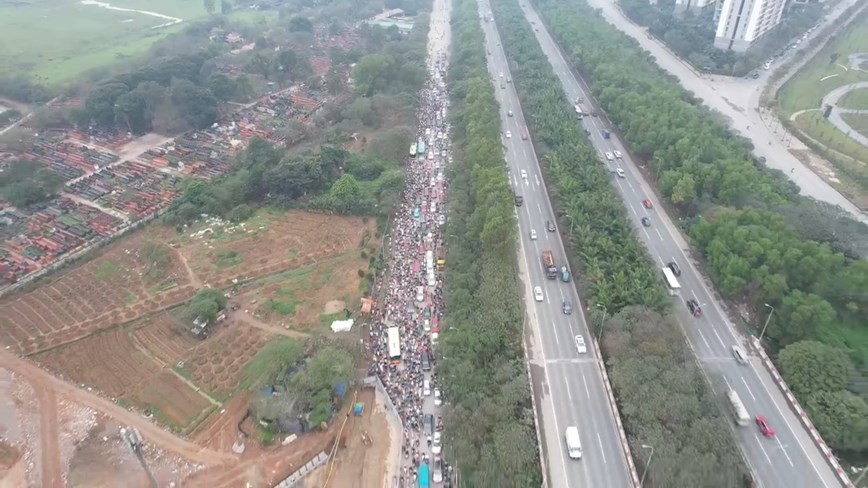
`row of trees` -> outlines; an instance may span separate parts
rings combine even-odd
[[[847,408],[851,412],[847,419],[864,414],[868,366],[868,333],[864,319],[868,314],[864,257],[868,228],[842,216],[841,210],[798,198],[797,188],[778,172],[768,170],[753,159],[746,144],[731,134],[725,125],[662,72],[638,46],[602,20],[583,0],[539,0],[540,10],[571,60],[592,81],[591,88],[638,158],[648,162],[652,173],[659,174],[658,190],[674,204],[674,209],[691,221],[689,235],[706,260],[716,285],[729,299],[746,304],[750,309],[765,311],[764,303],[776,308],[768,331],[773,353],[783,348],[781,354],[805,340],[815,340],[844,351],[856,367],[848,369],[847,388],[855,394],[842,405],[830,401],[844,396],[828,397],[826,402],[804,402],[813,419],[825,419]],[[818,420],[818,425],[832,447],[847,452],[865,453],[868,435],[861,435],[862,442],[852,443],[852,437],[840,437]]]
[[[231,172],[210,182],[188,180],[182,196],[175,200],[165,218],[169,224],[180,224],[196,220],[202,213],[225,216],[234,220],[244,220],[250,215],[249,208],[256,205],[267,203],[283,207],[303,205],[313,208],[349,214],[369,214],[377,211],[389,212],[398,204],[403,187],[403,177],[397,163],[384,161],[368,155],[355,155],[339,147],[325,144],[319,151],[292,156],[285,155],[285,148],[275,146],[263,139],[253,138],[246,149],[238,157]]]
[[[684,9],[679,5],[669,2],[652,3],[641,0],[622,0],[618,3],[627,16],[639,25],[646,27],[656,37],[664,42],[680,57],[687,60],[699,70],[733,76],[743,76],[752,70],[756,69],[772,55],[780,51],[818,21],[823,14],[823,6],[816,3],[789,3],[781,22],[745,53],[714,48],[714,40],[716,27],[714,7],[701,9]]]
[[[438,349],[438,375],[448,404],[444,411],[445,457],[460,470],[462,481],[469,486],[540,486],[541,476],[529,384],[524,364],[522,346],[523,315],[516,265],[515,218],[513,212],[512,192],[506,175],[499,130],[499,114],[491,83],[486,77],[484,38],[478,22],[476,2],[472,0],[453,1],[451,68],[449,74],[451,91],[455,164],[450,168],[448,240],[449,260],[445,294],[447,312],[443,322],[442,344]]]
[[[569,232],[570,244],[580,262],[574,264],[585,303],[599,305],[608,316],[602,342],[602,351],[633,452],[640,452],[641,444],[652,444],[655,449],[654,462],[649,466],[648,476],[655,486],[743,486],[747,472],[715,396],[692,357],[682,332],[665,313],[669,301],[662,288],[659,273],[637,239],[623,207],[610,182],[611,177],[582,132],[571,105],[516,1],[494,4],[493,9],[509,60],[511,72],[545,169],[548,186]]]

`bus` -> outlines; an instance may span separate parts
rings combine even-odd
[[[398,327],[393,326],[388,328],[387,330],[388,348],[390,360],[394,363],[398,364],[401,360],[400,334]]]
[[[411,157],[415,157],[417,154],[417,145],[416,143],[412,143],[410,147],[409,153]]]
[[[428,488],[430,485],[430,475],[429,466],[427,462],[423,462],[419,467],[418,474],[419,488]]]
[[[747,426],[750,422],[750,417],[743,403],[736,391],[731,388],[727,394],[727,398],[734,415],[735,423],[740,426]]]
[[[669,290],[669,294],[673,296],[678,295],[681,287],[672,270],[668,267],[664,267],[662,270],[663,276]]]
[[[425,154],[425,143],[423,139],[421,138],[420,137],[417,143],[417,154]]]

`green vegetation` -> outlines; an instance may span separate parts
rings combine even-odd
[[[274,383],[278,376],[285,368],[298,362],[302,356],[302,344],[290,338],[280,337],[270,341],[244,366],[242,379],[240,384],[242,388],[251,389]]]
[[[121,273],[127,270],[117,263],[107,260],[103,260],[98,263],[95,278],[101,281],[109,280],[118,276]]]
[[[226,300],[221,289],[206,288],[199,291],[195,297],[185,306],[183,316],[189,320],[199,320],[205,323],[210,323],[216,320],[218,313],[225,308]]]
[[[144,243],[138,252],[138,256],[145,267],[145,274],[149,279],[156,280],[164,277],[170,270],[174,263],[172,259],[171,251],[166,244],[150,240]]]
[[[576,276],[584,282],[580,288],[585,303],[598,304],[614,316],[608,318],[602,344],[603,353],[631,447],[635,454],[643,443],[655,445],[654,463],[648,467],[648,476],[655,486],[743,486],[747,471],[714,395],[685,344],[685,338],[671,317],[661,316],[669,302],[661,286],[659,273],[638,241],[597,154],[581,131],[569,101],[516,1],[495,4],[493,9],[510,63],[512,75],[544,165],[551,192],[569,231],[570,246],[582,252],[576,254],[584,271]],[[626,53],[614,58],[629,63]]]
[[[216,258],[216,265],[221,268],[226,268],[230,267],[235,266],[243,262],[243,258],[238,251],[232,250],[224,250],[218,252]]]
[[[868,88],[862,88],[860,89],[855,89],[849,92],[840,99],[837,105],[842,108],[864,110],[868,110]],[[868,45],[866,45],[866,49],[868,49]]]
[[[803,110],[822,109],[822,98],[834,89],[852,83],[868,81],[868,72],[864,62],[858,70],[849,65],[849,55],[868,53],[868,17],[862,16],[860,20],[855,20],[846,30],[832,37],[825,47],[778,91],[776,100],[782,121],[790,127],[794,127],[823,146],[812,144],[813,148],[833,164],[839,171],[838,178],[861,194],[868,194],[868,167],[865,163],[868,159],[868,148],[849,138],[826,120],[820,112],[797,113]],[[840,106],[856,108],[868,107],[868,90],[856,90],[842,97]],[[857,124],[857,130],[865,125]],[[795,119],[790,121],[795,113]]]
[[[334,407],[333,400],[337,388],[342,384],[346,386],[354,379],[354,356],[347,351],[330,346],[325,346],[318,350],[305,365],[304,369],[292,376],[288,383],[289,387],[298,398],[299,408],[306,412],[310,412],[308,421],[311,426],[319,426],[330,418]]]
[[[619,0],[619,4],[627,16],[639,25],[645,27],[681,58],[686,60],[699,70],[731,76],[742,76],[757,68],[772,55],[780,51],[809,28],[817,23],[823,15],[823,5],[815,3],[800,3],[790,2],[787,6],[781,23],[754,45],[745,54],[714,48],[715,32],[717,25],[714,21],[715,9],[713,5],[700,10],[688,9],[676,14],[677,7],[671,2],[651,2],[640,0]]]
[[[268,303],[269,307],[274,311],[282,315],[293,315],[296,309],[297,303],[295,299],[295,292],[291,289],[279,289],[275,294],[275,298],[270,299]]]
[[[64,180],[62,176],[40,163],[26,160],[11,161],[12,162],[0,172],[0,196],[14,206],[23,208],[35,203],[46,201],[54,197],[62,186]]]
[[[540,9],[563,48],[593,83],[591,88],[607,114],[620,128],[635,155],[649,164],[652,173],[659,173],[658,190],[672,202],[674,210],[685,217],[691,240],[704,257],[714,282],[726,298],[749,307],[759,317],[766,303],[776,307],[766,337],[771,340],[771,352],[784,354],[799,341],[814,340],[844,351],[855,366],[847,387],[856,395],[850,400],[864,403],[868,352],[868,330],[864,326],[864,317],[868,316],[868,262],[860,259],[868,247],[866,226],[841,217],[838,209],[797,198],[796,189],[776,173],[755,165],[743,144],[667,76],[630,41],[606,23],[581,0],[539,0]],[[842,405],[801,398],[813,419],[835,416]],[[865,446],[850,444],[830,431],[827,441],[842,454],[864,452]],[[856,432],[857,438],[867,439],[868,432]],[[550,114],[556,109],[547,107],[542,113]],[[818,420],[818,426],[822,429],[829,424]],[[522,38],[523,45],[535,43]],[[525,82],[517,76],[520,87]]]
[[[540,486],[541,477],[529,385],[523,359],[522,342],[523,317],[516,265],[515,221],[512,192],[506,175],[499,130],[498,107],[486,71],[482,32],[479,25],[476,2],[469,0],[453,1],[453,36],[450,75],[455,163],[451,169],[448,201],[450,218],[447,231],[450,264],[445,288],[446,312],[443,321],[442,343],[438,348],[438,375],[448,402],[444,410],[444,436],[451,448],[446,453],[447,460],[461,472],[461,483],[473,487],[516,486]]]

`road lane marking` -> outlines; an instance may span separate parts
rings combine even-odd
[[[718,332],[716,327],[712,326],[712,330],[717,338],[723,349],[726,349],[726,345]]]
[[[607,464],[607,462],[604,451],[604,446],[600,435],[598,431],[597,433],[598,440],[600,447],[600,453],[603,459],[604,464]]]
[[[739,377],[747,390],[752,399],[756,402],[757,401],[756,397],[755,397],[743,376]]]
[[[705,344],[708,349],[711,350],[710,344],[709,343],[706,339],[704,335],[701,330],[701,329],[698,328],[696,329],[699,334],[701,339]]]
[[[586,393],[586,395],[589,401],[591,400],[591,396],[590,392],[584,373],[582,373],[582,382],[584,386]]]
[[[791,466],[791,467],[795,467],[793,462],[787,453],[785,447],[782,443],[779,437],[775,437],[781,450]]]
[[[763,445],[762,440],[757,434],[754,434],[755,439],[756,439],[759,446],[765,456],[767,460],[770,465],[772,464],[772,461],[766,450]]]

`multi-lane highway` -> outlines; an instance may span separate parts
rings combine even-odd
[[[511,181],[515,192],[524,198],[523,206],[516,207],[520,231],[522,277],[526,288],[528,318],[533,332],[530,347],[532,379],[540,424],[547,481],[549,487],[630,487],[632,483],[612,410],[609,405],[600,370],[594,358],[593,344],[574,285],[557,279],[547,280],[542,261],[542,251],[552,250],[558,269],[566,264],[566,253],[558,232],[547,231],[547,221],[556,223],[531,140],[522,138],[527,135],[527,128],[494,22],[483,23],[488,51],[488,67],[494,82],[503,122],[502,134]],[[583,449],[582,460],[568,458],[565,446],[564,433],[567,426],[578,426]],[[578,334],[583,337],[587,350],[580,354],[575,338]],[[535,301],[534,287],[542,287],[543,301]],[[568,315],[563,312],[564,301],[570,302],[574,311]],[[483,0],[480,12],[489,12],[491,7]],[[537,239],[530,238],[533,230]]]
[[[785,400],[757,358],[751,357],[743,366],[732,356],[732,345],[743,344],[744,339],[737,333],[720,306],[709,283],[698,271],[688,257],[688,246],[673,223],[663,211],[656,196],[631,159],[627,150],[613,131],[610,139],[603,138],[603,131],[613,129],[601,112],[601,117],[587,117],[577,122],[590,132],[590,140],[601,156],[600,164],[606,164],[613,176],[613,183],[623,198],[629,216],[634,223],[637,233],[661,269],[669,262],[677,262],[682,273],[678,278],[681,288],[675,304],[676,316],[686,332],[691,346],[722,399],[727,388],[733,388],[741,398],[751,417],[763,414],[777,433],[773,438],[765,438],[753,423],[744,427],[733,427],[745,457],[761,487],[840,487],[835,475],[787,405]],[[568,99],[573,100],[583,96],[587,107],[596,107],[587,86],[576,78],[537,13],[527,3],[521,2],[526,18],[537,26],[536,36],[562,84]],[[695,299],[702,308],[702,317],[695,317],[689,313],[685,305],[686,299]],[[604,153],[617,151],[623,153],[623,159],[608,160]],[[653,208],[647,208],[641,203],[648,198],[653,204]],[[640,223],[643,217],[650,219],[649,228]],[[624,178],[617,177],[617,168],[623,169]]]

